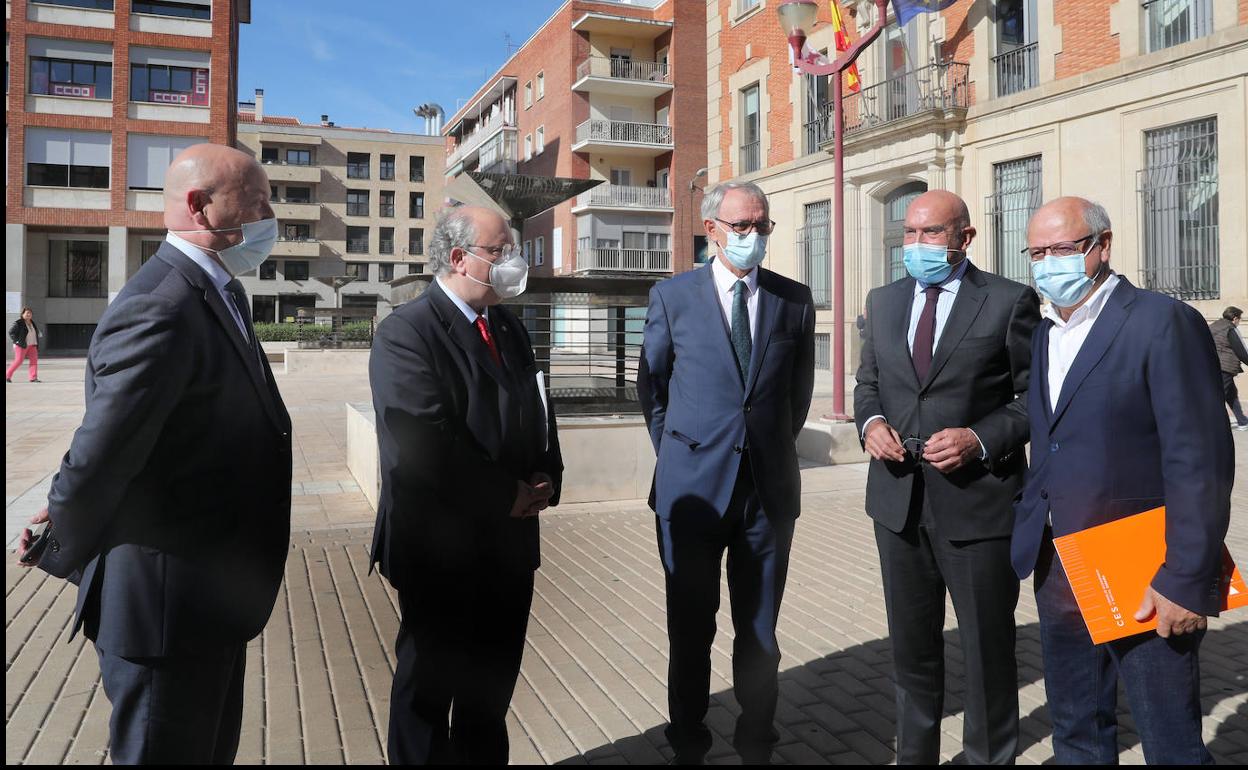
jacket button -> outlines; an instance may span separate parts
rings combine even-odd
[[[733,448],[734,453],[740,454],[742,451],[742,447],[738,445],[734,445]]]
[[[52,539],[49,543],[49,548],[54,552],[59,552],[61,546],[58,540]]]
[[[747,413],[751,412],[752,408],[751,405],[748,404],[743,407],[743,412]]]
[[[1040,498],[1046,500],[1047,500],[1049,496],[1047,490],[1041,490],[1040,494]]]
[[[1053,442],[1050,446],[1050,451],[1055,454],[1059,449],[1059,442]]]
[[[927,395],[920,396],[920,400],[924,402],[928,401],[929,399]]]

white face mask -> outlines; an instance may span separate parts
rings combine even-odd
[[[528,266],[520,252],[513,246],[503,252],[499,259],[492,263],[464,248],[464,253],[490,265],[490,280],[488,284],[466,273],[466,277],[479,284],[491,287],[501,299],[509,299],[517,296],[525,290],[527,284]]]
[[[242,224],[238,227],[229,228],[194,230],[170,231],[176,234],[187,234],[205,232],[223,232],[242,231],[243,241],[238,244],[219,250],[214,250],[199,246],[203,250],[215,253],[227,271],[234,276],[254,270],[262,264],[269,255],[278,237],[278,226],[275,217]]]

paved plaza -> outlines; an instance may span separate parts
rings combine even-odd
[[[292,540],[285,581],[267,629],[249,647],[240,763],[383,763],[397,615],[397,597],[366,563],[373,513],[346,466],[346,403],[370,400],[363,362],[357,374],[276,375],[296,429]],[[665,762],[672,754],[663,736],[667,647],[662,573],[656,552],[653,515],[642,501],[564,506],[543,513],[543,567],[539,570],[522,671],[508,719],[513,763],[632,764]],[[883,764],[893,761],[893,705],[887,633],[874,537],[863,507],[865,464],[804,469],[803,515],[798,523],[788,587],[779,627],[782,648],[779,763]],[[13,566],[11,553],[6,564],[6,761],[11,764],[100,763],[108,760],[108,711],[92,645],[67,635],[76,589],[61,581]],[[82,359],[40,361],[41,384],[27,384],[22,371],[6,389],[6,539],[11,547],[22,522],[43,504],[49,482],[82,414]],[[1219,763],[1248,764],[1248,611],[1213,619],[1202,651],[1205,736]],[[1051,762],[1050,726],[1045,702],[1035,607],[1027,581],[1017,612],[1022,764]],[[728,741],[738,708],[730,688],[731,623],[722,608],[713,656],[712,705],[708,722],[715,736],[711,761],[737,763]],[[949,655],[943,759],[960,760],[962,664],[952,606],[945,621]],[[1248,490],[1242,482],[1236,489],[1228,546],[1241,563],[1248,566]],[[1123,711],[1120,731],[1123,763],[1144,762],[1131,717]],[[1239,471],[1248,469],[1248,435],[1236,433]]]

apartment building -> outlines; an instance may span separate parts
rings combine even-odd
[[[270,257],[254,273],[239,277],[251,300],[255,322],[292,321],[301,308],[341,308],[381,318],[391,311],[389,281],[424,271],[426,234],[432,230],[434,216],[442,204],[445,154],[443,138],[381,129],[338,127],[325,114],[319,124],[304,124],[294,118],[268,115],[264,113],[264,91],[257,89],[254,101],[239,104],[237,147],[259,159],[270,181],[272,207],[279,222],[279,239]]]
[[[1186,300],[1212,319],[1228,304],[1248,303],[1248,265],[1242,245],[1248,241],[1248,130],[1248,3],[1227,0],[961,0],[940,13],[921,14],[901,29],[893,21],[859,59],[863,88],[845,96],[846,271],[844,312],[851,366],[859,347],[852,321],[861,312],[867,291],[902,276],[902,222],[907,204],[926,189],[950,189],[967,200],[978,235],[969,253],[975,264],[1017,280],[1030,281],[1028,260],[1021,254],[1028,218],[1043,201],[1065,194],[1089,197],[1105,204],[1114,224],[1113,266],[1133,282]],[[828,80],[793,74],[773,0],[707,0],[710,180],[749,179],[768,190],[778,226],[770,241],[768,266],[810,284],[818,303],[820,364],[827,365],[832,323],[830,257],[833,188]],[[851,37],[870,29],[876,6],[868,0],[841,0]],[[827,10],[809,40],[817,51],[834,46]]]
[[[468,172],[602,180],[602,184],[523,223],[521,245],[536,275],[669,275],[692,267],[700,225],[700,191],[692,188],[706,160],[706,57],[705,10],[700,3],[674,0],[636,0],[628,2],[565,0],[528,41],[445,123],[447,180]]]
[[[238,25],[250,21],[250,0],[6,0],[6,323],[12,322],[23,305],[31,306],[45,333],[40,348],[48,352],[84,351],[108,302],[164,238],[162,193],[165,169],[174,153],[197,142],[234,143]]]

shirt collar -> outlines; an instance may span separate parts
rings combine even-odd
[[[936,286],[955,295],[960,287],[960,283],[968,268],[969,262],[969,257],[961,260],[953,269],[948,277],[938,284],[924,284],[916,280],[915,283],[914,294],[917,296],[932,286]]]
[[[476,321],[479,316],[485,316],[485,313],[478,313],[452,290],[442,279],[441,276],[437,276],[435,280],[439,286],[461,312],[470,323],[475,325]]]
[[[739,278],[723,265],[718,256],[712,258],[711,269],[718,293],[731,293],[738,279],[744,281],[747,289],[747,296],[752,296],[757,289],[758,281],[758,267],[752,268],[744,278]]]
[[[183,253],[202,269],[208,276],[216,289],[220,292],[224,291],[224,287],[233,279],[207,252],[172,232],[168,232],[165,240]]]
[[[1098,317],[1109,297],[1120,281],[1116,273],[1111,273],[1109,277],[1092,295],[1087,301],[1073,312],[1069,320],[1063,320],[1055,305],[1051,302],[1047,303],[1043,310],[1043,315],[1054,322],[1058,328],[1064,328],[1077,326],[1087,321],[1093,321]]]

